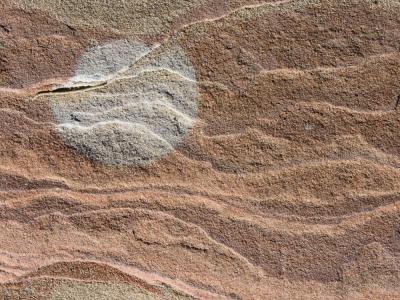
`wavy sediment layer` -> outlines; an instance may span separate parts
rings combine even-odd
[[[367,299],[399,299],[400,263],[400,136],[399,93],[400,7],[397,1],[320,0],[304,1],[193,1],[130,3],[115,1],[107,6],[101,1],[78,1],[76,6],[51,1],[7,0],[1,13],[0,36],[4,41],[0,50],[0,89],[0,299]]]

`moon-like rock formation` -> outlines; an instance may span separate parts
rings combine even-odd
[[[57,130],[67,144],[76,149],[79,153],[99,162],[110,165],[142,165],[150,163],[171,151],[184,137],[195,122],[199,94],[193,67],[181,48],[163,49],[153,56],[151,50],[138,42],[116,41],[89,50],[83,56],[77,67],[76,73],[68,82],[40,100],[50,103],[57,123]],[[55,91],[86,88],[100,85],[105,85],[92,90],[72,93],[65,92],[54,96]]]

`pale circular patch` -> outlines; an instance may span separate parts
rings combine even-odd
[[[169,153],[185,136],[193,126],[197,111],[197,103],[199,95],[195,74],[192,65],[182,49],[178,46],[169,46],[149,48],[138,42],[118,41],[90,49],[84,54],[77,67],[75,75],[62,88],[75,88],[108,84],[88,90],[59,93],[52,93],[47,96],[57,122],[57,130],[66,143],[85,156],[108,165],[143,165],[153,161]]]

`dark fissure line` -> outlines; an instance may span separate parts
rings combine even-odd
[[[38,95],[53,94],[75,92],[80,91],[84,91],[88,90],[93,89],[104,86],[108,83],[106,82],[96,85],[91,85],[72,87],[65,87],[57,88],[53,90],[49,91],[41,91],[36,94]]]

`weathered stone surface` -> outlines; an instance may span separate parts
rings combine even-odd
[[[397,0],[177,1],[105,1],[5,0],[0,6],[0,299],[400,299],[400,168],[400,4]]]

